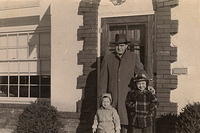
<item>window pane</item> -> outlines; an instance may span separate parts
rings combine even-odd
[[[18,71],[18,62],[9,62],[9,69],[11,73],[17,73]]]
[[[31,33],[33,34],[29,34],[28,43],[29,46],[32,45],[34,46],[39,44],[39,37],[38,33]]]
[[[10,97],[18,97],[18,86],[10,86],[10,95],[9,93]]]
[[[10,84],[18,84],[18,76],[10,76]]]
[[[41,76],[41,84],[50,84],[50,76],[48,75],[45,75]]]
[[[43,45],[41,44],[46,44],[50,45],[50,32],[43,32],[45,33],[40,33],[40,44]]]
[[[44,45],[43,47],[41,44],[40,49],[40,56],[41,58],[48,57],[50,58],[50,53],[51,51],[50,46]]]
[[[8,84],[8,76],[0,76],[0,84]]]
[[[30,84],[39,84],[39,76],[31,76],[30,79]]]
[[[22,62],[18,63],[20,64],[20,72],[24,73],[28,73],[28,62]]]
[[[50,73],[50,61],[48,60],[42,60],[41,63],[40,67],[41,65],[41,72],[44,73]]]
[[[27,59],[28,55],[28,53],[27,48],[21,48],[23,49],[18,49],[18,59]]]
[[[8,73],[8,62],[0,62],[0,73]]]
[[[27,34],[20,34],[18,37],[18,46],[21,47],[28,46],[28,42],[27,41],[28,37]]]
[[[0,97],[7,97],[8,95],[8,85],[0,85]]]
[[[35,72],[35,73],[39,72],[39,66],[38,68],[39,64],[38,65],[39,61],[32,61],[30,62],[29,63],[29,68],[30,72]]]
[[[36,59],[38,57],[37,54],[38,56],[37,51],[37,45],[32,45],[34,46],[30,45],[29,48],[29,55],[28,55],[30,59]]]
[[[8,49],[8,59],[13,60],[13,59],[17,59],[17,49]]]
[[[28,86],[20,86],[20,97],[28,97]]]
[[[0,37],[0,47],[7,48],[7,36],[5,35],[1,36]]]
[[[7,58],[7,49],[0,49],[0,60],[6,60]]]
[[[30,97],[39,97],[39,86],[31,86],[30,89]]]
[[[50,98],[50,86],[41,86],[41,98]]]
[[[18,47],[17,46],[17,36],[15,35],[9,35],[8,38],[8,46],[14,48]]]
[[[20,84],[28,84],[29,82],[29,76],[20,76]]]

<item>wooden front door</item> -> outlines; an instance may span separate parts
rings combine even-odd
[[[143,64],[145,69],[150,77],[151,78],[153,79],[153,68],[154,70],[153,63],[153,58],[154,54],[153,53],[154,49],[153,44],[154,33],[153,20],[153,15],[149,15],[147,16],[136,16],[120,17],[106,18],[102,18],[101,22],[102,26],[101,41],[101,56],[103,57],[105,54],[114,50],[114,45],[110,42],[114,42],[116,33],[117,34],[122,33],[127,35],[127,39],[131,42],[128,48],[131,51],[133,51],[140,55],[140,59]]]

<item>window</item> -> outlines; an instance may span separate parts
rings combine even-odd
[[[9,33],[0,35],[0,69],[0,97],[29,97],[46,98],[50,98],[50,79],[51,81],[50,72],[50,58],[51,54],[50,41],[50,32],[25,32],[23,33]]]

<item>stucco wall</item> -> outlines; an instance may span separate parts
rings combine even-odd
[[[82,25],[82,16],[77,15],[78,9],[79,0],[68,1],[60,0],[53,0],[51,8],[51,26],[52,30],[51,39],[51,56],[52,54],[51,61],[51,73],[52,81],[51,79],[52,84],[51,89],[51,99],[52,105],[55,105],[59,111],[66,111],[71,112],[69,111],[76,112],[76,102],[80,99],[81,95],[81,90],[76,89],[77,82],[77,78],[82,72],[82,66],[77,64],[77,54],[82,47],[82,41],[77,41],[77,30],[80,25]]]
[[[179,21],[179,31],[172,39],[173,44],[177,46],[178,48],[178,58],[177,62],[172,65],[173,68],[178,67],[176,68],[181,68],[185,67],[188,68],[188,74],[186,75],[179,75],[178,78],[178,85],[177,89],[172,92],[171,96],[171,100],[178,103],[178,111],[180,112],[182,107],[183,107],[188,103],[197,102],[195,101],[200,101],[200,90],[199,92],[200,84],[200,77],[199,79],[200,72],[199,67],[200,69],[200,61],[199,63],[200,51],[199,53],[200,47],[199,43],[200,41],[200,1],[198,0],[192,0],[188,1],[184,0],[179,0],[179,6],[178,6],[172,10],[172,18],[180,20]]]

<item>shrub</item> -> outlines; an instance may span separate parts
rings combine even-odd
[[[195,103],[186,105],[182,110],[182,111],[178,117],[178,120],[176,124],[177,130],[180,133],[200,133],[200,103],[198,102]]]
[[[58,133],[58,131],[62,126],[60,122],[58,120],[58,113],[55,107],[51,106],[49,103],[42,101],[44,102],[39,101],[41,102],[37,102],[33,103],[25,108],[24,111],[19,117],[17,128],[17,133]]]

